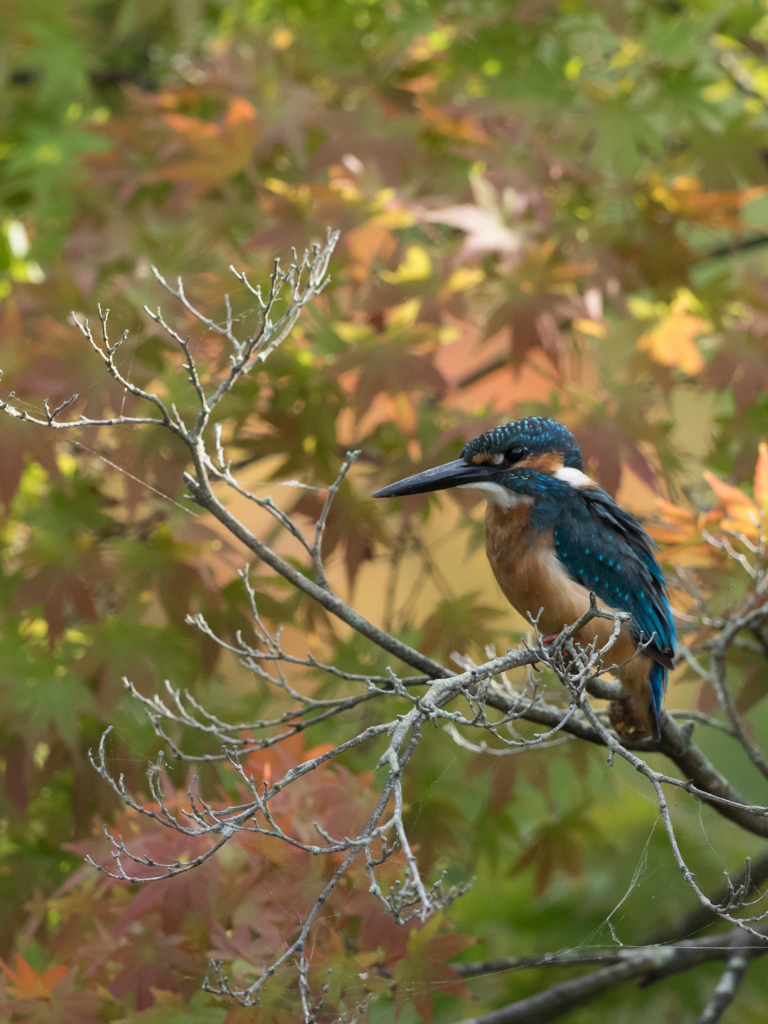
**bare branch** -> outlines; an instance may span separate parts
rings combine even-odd
[[[757,769],[768,779],[768,761],[763,751],[748,735],[740,716],[726,679],[726,657],[727,651],[739,632],[762,625],[768,617],[768,608],[762,605],[756,609],[750,610],[745,614],[734,616],[723,629],[713,645],[710,653],[711,681],[717,693],[719,702],[728,716],[733,734],[738,740]]]
[[[638,979],[645,985],[709,962],[740,957],[748,964],[752,959],[768,953],[768,927],[756,937],[747,936],[737,928],[727,933],[679,943],[674,946],[655,946],[614,951],[615,962],[589,974],[550,986],[542,992],[485,1014],[465,1020],[459,1024],[547,1024],[631,980]],[[524,962],[514,966],[538,966],[548,962],[572,963],[589,962],[589,957],[557,960],[563,954],[549,954],[533,963]],[[461,971],[461,964],[452,966]]]
[[[697,1024],[715,1024],[735,998],[739,987],[745,976],[750,962],[748,955],[743,951],[737,951],[732,954],[708,1004],[698,1019]]]
[[[768,881],[768,853],[753,863],[748,858],[744,870],[732,881],[728,876],[725,887],[709,899],[713,906],[727,906],[731,901],[733,892],[739,892],[743,902],[760,891],[761,887]],[[647,942],[651,945],[673,943],[691,936],[720,920],[717,914],[707,907],[699,905],[680,921],[654,934]]]
[[[314,541],[311,550],[318,583],[326,589],[330,590],[323,564],[321,551],[323,538],[331,506],[333,501],[350,469],[359,456],[360,450],[348,452],[344,462],[334,482],[329,488],[319,517],[316,524]]]

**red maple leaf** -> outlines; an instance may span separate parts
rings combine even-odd
[[[422,1019],[431,1024],[433,1016],[433,999],[436,989],[444,994],[467,996],[472,995],[460,975],[446,963],[466,947],[475,943],[475,939],[458,934],[438,931],[442,923],[440,915],[435,915],[423,928],[411,928],[407,944],[407,955],[395,966],[394,977],[396,985],[395,1002],[395,1013],[398,1017],[407,999],[411,1001]]]

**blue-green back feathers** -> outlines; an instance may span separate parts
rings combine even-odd
[[[653,542],[637,521],[617,505],[608,494],[598,488],[575,491],[555,521],[553,533],[557,556],[571,577],[595,593],[606,605],[630,613],[632,617],[631,631],[635,639],[649,644],[645,651],[656,663],[651,671],[650,680],[655,710],[658,715],[667,679],[667,672],[673,665],[677,637],[662,572],[653,552]]]
[[[659,713],[669,669],[673,667],[677,637],[662,573],[653,551],[654,543],[635,518],[619,507],[609,495],[598,487],[576,487],[567,481],[533,470],[520,469],[500,476],[499,481],[512,490],[532,496],[536,500],[531,510],[531,526],[536,532],[551,528],[556,554],[568,575],[596,595],[606,605],[632,615],[631,631],[634,639],[648,644],[644,651],[655,661],[650,678],[655,713]]]

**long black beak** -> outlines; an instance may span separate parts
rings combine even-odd
[[[374,498],[386,498],[430,492],[492,479],[499,473],[499,467],[487,464],[477,465],[469,464],[460,459],[411,476],[383,488],[373,494]]]

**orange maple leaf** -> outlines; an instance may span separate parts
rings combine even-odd
[[[721,529],[742,533],[748,536],[757,536],[761,510],[758,504],[743,491],[726,483],[708,471],[704,471],[703,477],[715,493],[723,507],[722,518],[720,523]],[[760,457],[757,465],[760,467]],[[762,468],[761,476],[765,473]]]
[[[56,986],[67,973],[67,968],[63,966],[53,967],[39,974],[17,953],[15,970],[0,960],[0,968],[10,981],[9,994],[18,999],[39,998],[50,999]]]
[[[729,515],[739,515],[742,509],[751,509],[755,507],[754,502],[745,492],[725,482],[706,469],[702,475],[724,506]]]
[[[424,97],[418,96],[414,101],[414,105],[419,109],[423,118],[428,121],[439,134],[472,142],[485,143],[489,142],[489,137],[472,116],[464,115],[457,117],[451,117],[440,109],[428,103]]]
[[[718,528],[756,539],[760,528],[761,516],[768,516],[768,443],[761,440],[753,484],[754,498],[735,486],[727,483],[706,469],[702,475],[718,500],[714,508],[705,514],[691,512],[662,499],[657,499],[657,505],[664,518],[663,522],[648,526],[651,536],[663,545],[665,558],[687,561],[697,561],[702,555],[707,563],[715,557],[713,548],[704,541],[703,533]]]
[[[637,348],[641,351],[647,351],[651,359],[659,365],[678,368],[689,376],[697,376],[705,366],[702,356],[694,342],[695,338],[711,329],[708,321],[681,308],[676,300],[672,305],[669,315],[664,317],[655,327],[645,333],[638,339]]]
[[[368,278],[374,259],[378,257],[383,260],[388,259],[395,251],[397,244],[394,234],[384,226],[375,223],[375,218],[346,233],[346,242],[351,259],[347,271],[351,278],[358,281],[363,281]]]
[[[195,155],[158,169],[148,176],[148,180],[186,182],[190,187],[194,195],[201,195],[211,188],[221,184],[246,167],[252,156],[259,135],[255,109],[251,103],[243,98],[235,97],[230,100],[223,123],[211,122],[181,114],[169,113],[165,115],[165,122]]]
[[[657,178],[651,192],[651,197],[672,212],[679,212],[690,220],[712,227],[726,227],[736,230],[744,227],[740,215],[741,209],[750,202],[766,193],[765,186],[755,186],[742,190],[730,190],[706,192],[701,190],[701,184],[698,179],[686,176],[677,176],[669,188]]]

